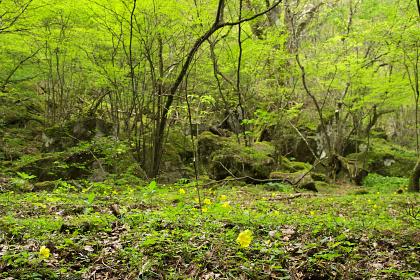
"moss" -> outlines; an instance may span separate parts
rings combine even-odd
[[[294,172],[311,169],[312,165],[308,163],[295,161],[291,161],[285,157],[282,157],[280,161],[280,165],[279,169],[282,170],[290,172]]]
[[[199,135],[198,140],[198,151],[200,158],[201,161],[206,164],[210,162],[211,160],[211,155],[215,152],[220,150],[225,146],[231,141],[230,139],[221,137],[214,134],[210,132],[206,131]]]
[[[270,179],[278,179],[290,181],[292,183],[294,183],[298,181],[305,173],[306,172],[288,172],[278,171],[274,171],[269,174]]]
[[[311,175],[315,181],[324,182],[328,181],[327,180],[327,176],[326,175],[322,173],[312,172]]]
[[[377,173],[384,176],[399,177],[407,177],[415,165],[417,160],[415,152],[395,144],[392,144],[383,139],[372,139],[370,150],[367,155],[363,152],[348,155],[347,158],[363,162],[366,155],[367,157],[367,168],[370,172]]]
[[[36,182],[33,186],[32,192],[33,191],[51,191],[55,189],[57,185],[57,182],[55,181],[46,181],[42,182]]]
[[[214,179],[220,180],[233,175],[236,177],[251,177],[257,179],[266,179],[275,167],[275,161],[272,156],[275,150],[273,146],[267,142],[259,142],[255,143],[250,147],[246,147],[237,143],[235,139],[233,138],[220,137],[209,132],[204,132],[199,137],[199,146],[200,158],[203,165],[208,167],[209,176]]]
[[[182,131],[178,130],[174,130],[169,133],[167,143],[165,144],[163,156],[161,166],[161,175],[159,179],[160,183],[173,183],[177,181],[182,178],[190,178],[194,177],[193,156],[194,156],[192,144],[191,140],[190,135],[185,135]]]
[[[224,148],[212,155],[210,166],[210,176],[218,180],[223,179],[230,175],[234,175],[236,177],[250,177],[258,179],[263,179],[268,178],[275,165],[274,159],[259,152],[256,152],[249,148],[242,150],[238,147],[231,147],[233,146]]]
[[[257,157],[259,156],[263,157],[268,156],[273,156],[275,152],[275,148],[271,143],[263,141],[264,142],[257,142],[252,145],[252,147],[248,147],[244,150],[253,153],[253,155]]]

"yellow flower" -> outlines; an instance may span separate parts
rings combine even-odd
[[[271,197],[275,197],[276,195],[276,193],[271,193]]]
[[[378,207],[375,203],[373,206],[373,208],[377,208]]]
[[[223,208],[229,208],[230,206],[229,202],[224,202],[222,205]]]
[[[186,193],[185,189],[181,188],[179,189],[179,193],[183,195],[184,194]]]
[[[227,198],[227,196],[225,195],[221,195],[220,198],[221,201],[225,201]]]
[[[204,199],[203,203],[207,205],[210,205],[211,204],[211,200],[207,198],[205,199]]]
[[[194,198],[194,201],[197,203],[199,203],[199,198],[195,197],[197,198]]]
[[[44,258],[49,258],[50,254],[50,250],[46,247],[45,246],[41,246],[39,252],[40,256]]]
[[[315,215],[315,211],[310,211],[310,215],[313,216]]]
[[[202,211],[204,213],[208,212],[208,210],[205,206],[204,208],[203,206]]]
[[[245,248],[249,247],[250,244],[253,238],[252,233],[253,232],[249,230],[245,230],[245,231],[240,232],[236,240],[240,245],[241,247]]]

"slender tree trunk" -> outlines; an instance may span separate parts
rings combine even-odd
[[[420,158],[419,158],[415,166],[409,181],[408,191],[413,192],[419,192],[420,190],[419,184],[420,176]]]
[[[175,94],[177,93],[179,86],[183,80],[195,55],[203,43],[209,39],[215,32],[225,27],[232,26],[236,26],[242,23],[250,21],[268,13],[279,5],[283,1],[281,0],[277,1],[269,8],[248,18],[244,18],[235,22],[224,22],[223,13],[225,4],[225,0],[219,0],[218,8],[215,20],[210,29],[197,39],[190,50],[182,67],[176,79],[170,88],[166,101],[162,109],[162,113],[156,129],[157,129],[156,137],[153,149],[153,164],[151,176],[156,178],[159,172],[164,140],[165,129],[167,125],[168,118],[168,114],[174,100]]]

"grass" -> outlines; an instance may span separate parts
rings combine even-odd
[[[294,279],[362,279],[374,277],[382,279],[413,279],[420,276],[418,261],[420,235],[419,231],[418,194],[396,193],[405,183],[400,179],[369,176],[364,188],[345,186],[324,189],[318,194],[291,198],[290,188],[280,186],[223,186],[202,190],[203,210],[200,215],[196,190],[192,184],[179,184],[163,186],[152,183],[147,186],[114,186],[110,184],[83,182],[77,186],[63,182],[52,192],[13,192],[4,188],[0,196],[0,279]],[[245,230],[252,230],[253,238],[249,247],[243,248],[236,241],[238,234]],[[41,246],[45,246],[52,252],[47,258],[40,253]]]

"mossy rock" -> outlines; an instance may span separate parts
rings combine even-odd
[[[302,137],[297,134],[295,130],[289,127],[281,127],[274,128],[272,129],[276,129],[272,132],[273,141],[279,154],[286,155],[293,157],[296,161],[300,162],[304,162],[313,163],[316,159],[312,153],[311,150],[316,152],[318,149],[318,137],[317,133],[316,128],[312,128],[305,126],[299,126],[298,128],[301,134],[305,137],[306,141],[302,139]]]
[[[307,173],[307,171],[287,172],[277,171],[275,171],[270,173],[270,179],[282,180],[296,186],[298,188],[309,190],[317,192],[316,186],[314,181],[310,174]]]
[[[366,155],[367,159],[367,170],[370,172],[379,174],[383,176],[396,177],[408,177],[415,165],[417,160],[416,153],[398,145],[389,143],[383,139],[372,139],[370,149],[367,155],[363,152],[348,155],[347,158],[363,162]]]
[[[57,182],[55,181],[45,181],[41,182],[37,182],[33,184],[33,188],[32,190],[33,192],[46,191],[51,191],[55,189],[57,185]]]
[[[303,162],[293,161],[290,160],[285,157],[280,158],[279,169],[285,171],[290,172],[294,172],[306,170],[310,170],[312,167],[312,165],[308,163]]]
[[[111,135],[112,128],[112,124],[108,123],[101,119],[92,117],[83,118],[69,121],[60,126],[56,126],[46,129],[42,135],[42,139],[44,143],[44,149],[49,152],[62,151],[70,147],[75,146],[82,141],[89,141],[96,137],[108,136]]]
[[[162,158],[161,163],[161,170],[159,178],[159,182],[164,183],[174,183],[183,178],[190,178],[194,177],[194,172],[193,151],[191,139],[189,135],[185,135],[179,131],[173,131],[169,134],[167,143],[165,144]]]
[[[36,176],[39,181],[52,181],[60,179],[68,180],[86,178],[92,173],[90,168],[95,159],[92,153],[86,152],[70,153],[59,152],[55,153],[50,153],[34,156],[24,157],[15,164],[15,170]]]
[[[206,132],[201,133],[198,138],[198,151],[201,163],[207,164],[210,163],[213,152],[214,154],[216,151],[220,151],[223,147],[229,146],[229,142],[231,142],[230,138],[221,137],[214,134],[208,131],[204,131]]]
[[[237,143],[234,138],[221,137],[208,132],[204,132],[199,137],[199,143],[200,159],[203,164],[208,166],[209,177],[218,180],[224,179],[229,176],[242,177],[246,177],[251,180],[251,178],[256,179],[267,179],[271,171],[277,166],[272,156],[275,151],[274,147],[268,142],[260,142],[254,143],[252,147],[246,147]]]
[[[320,182],[326,182],[327,180],[327,176],[325,174],[316,172],[312,172],[311,175],[314,180]]]

